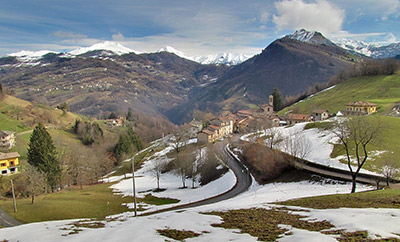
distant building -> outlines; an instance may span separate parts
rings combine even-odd
[[[261,107],[257,110],[258,113],[269,114],[273,114],[274,112],[273,106],[269,104],[263,104],[259,106]]]
[[[290,113],[286,116],[285,120],[289,126],[290,125],[305,122],[312,122],[311,115],[307,114],[302,114]]]
[[[346,114],[349,115],[366,115],[374,113],[377,111],[377,104],[367,102],[363,101],[359,101],[355,102],[351,102],[347,104],[346,105]]]
[[[321,121],[325,120],[329,118],[329,114],[328,110],[314,110],[312,114],[313,120],[316,121]]]
[[[197,135],[197,140],[199,144],[203,144],[210,143],[214,142],[229,135],[233,133],[234,128],[233,121],[231,118],[227,117],[220,117],[209,121],[207,127],[200,131]]]
[[[199,121],[193,120],[186,126],[188,126],[187,128],[189,133],[189,137],[191,138],[195,138],[196,137],[198,132],[202,131],[203,127],[203,123]]]
[[[1,175],[5,175],[12,174],[18,172],[19,162],[19,160],[18,160],[20,156],[17,152],[5,153],[1,153],[0,151],[0,173]]]
[[[0,131],[0,148],[4,148],[9,149],[13,147],[15,143],[15,132],[7,131],[2,131],[4,130]]]
[[[106,120],[106,124],[110,127],[118,127],[122,126],[123,120],[119,118],[117,119],[108,119]]]

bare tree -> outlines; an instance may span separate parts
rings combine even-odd
[[[192,162],[193,164],[195,158],[195,154],[192,147],[187,147],[179,153],[174,161],[174,165],[176,169],[177,174],[181,177],[182,183],[182,187],[186,189],[186,178],[191,175],[192,169]]]
[[[380,170],[383,176],[384,175],[386,179],[386,185],[389,186],[390,186],[390,180],[394,178],[400,173],[398,164],[397,163],[395,160],[394,154],[393,152],[389,152],[384,155],[384,162],[382,167]]]
[[[167,157],[163,156],[164,157],[157,158],[153,160],[153,166],[151,170],[151,172],[155,177],[157,181],[157,190],[160,190],[160,180],[162,173],[165,169],[167,165]]]
[[[184,149],[187,143],[189,135],[188,135],[187,131],[183,130],[179,130],[173,133],[174,138],[173,136],[171,139],[171,141],[173,145],[173,147],[177,154],[183,149]]]
[[[195,188],[195,184],[196,178],[199,173],[199,167],[202,162],[203,162],[205,157],[202,156],[202,149],[200,148],[201,149],[196,149],[195,154],[194,160],[193,161],[188,163],[189,167],[189,170],[192,182],[192,189]]]
[[[307,137],[303,136],[300,132],[295,132],[297,133],[292,133],[287,136],[283,139],[283,145],[284,151],[287,155],[287,159],[294,165],[300,168],[305,159],[306,159],[311,151],[311,144]]]
[[[45,189],[43,189],[46,185],[45,175],[41,172],[31,165],[27,163],[26,165],[26,169],[25,173],[26,177],[26,183],[29,194],[30,192],[31,198],[31,204],[35,203],[34,202],[35,196],[41,193]]]
[[[275,144],[280,140],[282,139],[282,136],[280,131],[279,128],[275,127],[268,127],[270,128],[265,128],[264,133],[265,131],[266,139],[266,143],[269,147],[270,149],[274,149]]]
[[[357,117],[353,117],[346,120],[342,120],[340,119],[336,122],[332,131],[339,140],[343,146],[345,150],[347,159],[347,164],[351,174],[352,178],[352,186],[351,193],[354,193],[356,190],[356,179],[361,169],[367,161],[368,157],[368,145],[374,140],[378,139],[383,131],[383,126],[381,121],[376,118],[364,116]],[[352,163],[355,163],[355,169],[353,168]]]

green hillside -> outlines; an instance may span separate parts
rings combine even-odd
[[[290,106],[280,111],[280,115],[284,115],[286,112],[291,110],[296,113],[311,113],[316,109],[327,109],[331,113],[336,113],[345,109],[347,103],[361,100],[378,104],[378,113],[374,115],[382,116],[379,118],[385,127],[384,135],[379,139],[369,145],[368,150],[371,151],[371,161],[366,163],[365,168],[374,171],[376,171],[382,167],[388,159],[394,159],[400,167],[400,152],[398,152],[398,145],[400,142],[400,117],[389,116],[394,106],[400,103],[400,71],[395,74],[383,76],[366,76],[349,79],[339,84],[332,88],[307,98],[300,102]],[[341,145],[336,145],[330,157],[335,157],[346,154]],[[309,128],[321,126],[317,124],[309,125]],[[387,155],[380,155],[382,151],[390,151],[384,153]],[[389,152],[393,155],[388,156]],[[380,154],[376,156],[372,154]]]
[[[315,109],[327,109],[331,113],[335,113],[341,110],[345,110],[345,105],[350,102],[359,100],[376,103],[378,106],[378,113],[385,114],[390,113],[394,105],[400,103],[400,72],[395,73],[397,74],[386,76],[374,76],[360,77],[349,79],[328,90],[306,99],[298,103],[288,107],[279,112],[281,115],[290,110],[292,110],[297,113],[310,113]]]

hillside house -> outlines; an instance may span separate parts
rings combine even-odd
[[[1,153],[0,151],[0,174],[2,175],[6,175],[13,174],[17,172],[18,172],[19,162],[19,160],[18,160],[20,156],[17,152],[5,153]]]
[[[311,115],[307,114],[302,114],[290,113],[286,116],[285,120],[289,126],[290,125],[305,122],[312,122]]]
[[[123,120],[119,118],[117,119],[108,119],[106,120],[106,124],[110,127],[121,127],[123,122]]]
[[[372,103],[363,101],[358,101],[354,102],[351,102],[347,104],[346,105],[346,114],[349,115],[368,115],[376,112],[377,110],[377,104]]]
[[[328,110],[314,110],[312,114],[312,117],[314,121],[321,121],[325,120],[329,118],[329,114]]]
[[[1,130],[0,133],[0,148],[9,149],[13,147],[15,143],[16,138],[15,133],[16,132],[6,131]]]

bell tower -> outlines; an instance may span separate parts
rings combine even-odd
[[[273,106],[273,100],[274,102],[273,98],[274,99],[273,96],[274,95],[269,95],[269,105]]]

